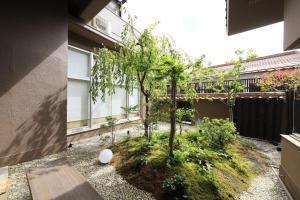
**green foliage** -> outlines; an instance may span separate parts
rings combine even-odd
[[[148,133],[149,121],[149,109],[150,105],[149,101],[156,96],[162,93],[166,86],[165,82],[163,80],[157,79],[157,73],[156,69],[158,65],[161,51],[159,47],[159,43],[158,38],[151,33],[158,23],[155,23],[144,30],[141,34],[137,35],[134,29],[134,18],[129,17],[128,22],[125,26],[121,36],[122,40],[117,51],[111,51],[106,48],[94,49],[95,63],[91,73],[92,81],[90,92],[94,103],[99,95],[104,99],[106,93],[113,94],[117,86],[123,85],[126,91],[131,92],[135,86],[138,86],[145,98],[145,104],[142,105],[146,111],[144,119],[145,132],[145,136],[149,137]]]
[[[238,93],[243,91],[245,85],[241,83],[241,73],[244,69],[243,64],[252,60],[257,56],[254,54],[252,49],[246,52],[242,50],[236,50],[235,55],[236,53],[236,60],[232,60],[228,62],[234,66],[230,69],[224,70],[209,68],[203,68],[197,73],[201,75],[201,80],[204,82],[209,82],[212,83],[205,88],[211,90],[217,93],[224,93],[226,98],[225,102],[229,109],[230,120],[233,121],[233,109],[235,102]],[[230,81],[229,82],[224,81]]]
[[[190,132],[180,135],[176,135],[174,142],[174,157],[169,159],[168,152],[168,133],[164,132],[158,133],[154,136],[150,142],[143,137],[131,137],[124,143],[115,146],[119,147],[113,151],[117,153],[122,149],[128,152],[126,159],[132,164],[123,167],[128,170],[123,172],[127,178],[127,174],[135,174],[137,180],[133,182],[138,188],[143,181],[151,185],[149,191],[156,194],[157,199],[196,199],[194,200],[219,199],[232,200],[236,199],[241,192],[247,189],[250,181],[256,173],[252,166],[245,157],[252,154],[258,156],[257,152],[251,153],[254,149],[248,145],[244,145],[237,136],[232,122],[225,120],[204,119],[198,131]],[[159,169],[159,173],[149,177],[149,172],[156,171]],[[159,195],[154,192],[160,189],[163,191]],[[157,177],[164,177],[163,179],[156,182]],[[256,157],[249,159],[252,161]]]
[[[121,107],[121,108],[124,112],[126,117],[128,117],[129,114],[139,111],[138,110],[139,105],[137,105],[133,106]]]
[[[234,125],[234,123],[226,119],[227,120],[221,119],[215,119],[203,118],[203,119],[199,126],[198,127],[199,132],[204,139],[211,148],[218,150],[225,150],[228,148],[229,144],[231,144],[236,140],[237,136],[237,131]]]
[[[166,192],[168,195],[177,197],[179,199],[187,199],[185,188],[186,187],[184,181],[185,181],[183,177],[180,175],[175,174],[175,175],[166,179],[163,183],[163,188]]]
[[[279,70],[272,72],[267,72],[261,75],[258,84],[259,87],[260,85],[261,90],[265,92],[271,92],[281,90],[287,90],[294,89],[297,85],[297,79],[299,75],[299,70],[289,69],[285,70]]]
[[[192,88],[187,85],[191,82],[190,68],[193,66],[186,64],[186,60],[182,53],[175,49],[173,43],[167,37],[162,37],[161,42],[162,55],[160,58],[160,63],[157,69],[157,73],[161,75],[157,77],[171,83],[171,96],[170,94],[171,103],[169,113],[170,111],[170,126],[169,149],[169,157],[173,159],[173,146],[176,130],[176,98],[178,89],[183,89],[186,91],[185,94],[187,96],[191,96],[196,93]]]
[[[112,143],[113,145],[115,140],[115,136],[114,132],[117,119],[115,117],[111,116],[109,116],[105,117],[105,118],[108,123],[107,124],[108,127],[111,127],[111,135],[112,139]]]
[[[299,87],[300,85],[300,64],[298,67],[297,65],[295,76],[296,87]]]
[[[177,109],[176,110],[176,122],[178,122],[180,127],[180,134],[182,134],[182,129],[183,121],[186,119],[188,119],[192,121],[194,120],[194,115],[195,111],[193,109],[183,108],[179,108]]]
[[[152,105],[150,111],[150,121],[157,125],[158,121],[164,121],[169,122],[170,118],[169,108],[170,108],[171,103],[170,99],[155,99],[152,101]]]

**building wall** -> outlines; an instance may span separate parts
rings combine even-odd
[[[204,117],[215,118],[221,118],[226,119],[224,118],[229,118],[229,112],[227,106],[219,100],[212,100],[200,99],[202,100],[194,101],[192,107],[196,110],[195,119],[196,122]]]
[[[33,159],[43,155],[51,154],[65,149],[66,145],[66,112],[67,84],[67,51],[68,29],[68,13],[66,0],[54,0],[52,1],[19,1],[17,3],[13,1],[7,1],[1,4],[0,13],[0,26],[2,27],[0,33],[0,92],[0,166],[5,165],[9,165]]]
[[[299,9],[300,11],[300,1],[298,0],[285,0],[284,3],[284,49],[296,48],[300,48],[300,28],[299,24],[300,14]],[[298,46],[295,45],[299,44],[298,45]]]
[[[300,142],[289,135],[283,135],[282,138],[282,142],[281,144],[282,148],[281,159],[281,163],[279,173],[281,179],[294,199],[300,199],[300,175],[299,171],[300,167]]]

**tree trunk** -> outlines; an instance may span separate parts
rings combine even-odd
[[[180,132],[180,136],[182,133],[182,123],[179,124]]]
[[[112,140],[112,145],[113,145],[115,140],[114,129],[114,125],[111,126]]]
[[[174,157],[173,152],[173,145],[175,136],[176,128],[176,103],[177,83],[175,78],[172,79],[171,92],[171,101],[170,118],[171,127],[170,129],[169,146],[169,154],[170,158],[172,158]]]
[[[229,119],[232,123],[233,121],[233,106],[229,106]]]
[[[147,137],[150,141],[149,132],[149,96],[147,95],[145,95],[145,104],[146,102],[145,111],[145,117],[144,124],[145,134],[144,132],[145,137]]]

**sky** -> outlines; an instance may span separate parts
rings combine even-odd
[[[212,62],[213,65],[225,63],[225,62],[234,58],[234,53],[236,49],[240,49],[247,50],[253,48],[255,53],[259,56],[269,55],[283,51],[283,24],[282,22],[231,36],[227,36],[226,30],[225,9],[226,7],[225,0],[137,0],[127,0],[126,10],[132,15],[136,15],[137,19],[135,25],[140,31],[147,27],[159,19],[160,23],[154,34],[165,34],[171,36],[175,42],[177,47],[192,57],[196,58],[204,54],[206,55],[206,62]]]

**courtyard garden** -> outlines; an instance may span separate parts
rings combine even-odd
[[[63,152],[9,167],[9,189],[4,199],[13,200],[28,200],[32,199],[26,175],[26,170],[33,167],[44,167],[56,160],[64,158],[77,170],[82,174],[104,200],[135,200],[176,199],[210,199],[238,199],[243,200],[262,199],[266,200],[281,199],[285,200],[289,199],[277,176],[280,162],[280,155],[275,146],[267,142],[242,138],[235,138],[235,142],[227,147],[226,153],[222,155],[211,147],[205,148],[201,154],[199,149],[195,149],[197,140],[202,137],[196,129],[190,126],[184,125],[182,135],[177,134],[178,140],[183,143],[181,147],[176,144],[174,153],[177,163],[167,163],[167,136],[164,132],[169,129],[169,123],[159,123],[149,146],[137,127],[115,131],[115,144],[113,148],[114,156],[112,163],[104,165],[99,163],[98,157],[101,150],[111,147],[111,133],[107,133],[97,136],[72,142],[73,146]],[[198,154],[202,164],[191,157],[187,159],[187,152],[194,156]],[[170,195],[174,187],[182,189]],[[183,146],[195,147],[188,150]],[[126,135],[129,129],[131,136]],[[231,153],[230,158],[224,158]],[[204,190],[201,194],[199,189]],[[141,150],[142,146],[147,148]],[[125,146],[130,147],[126,150]]]
[[[113,146],[114,157],[113,164],[120,173],[128,182],[141,189],[150,192],[158,199],[235,199],[239,197],[240,193],[246,190],[255,176],[265,173],[268,161],[267,157],[255,149],[253,145],[243,140],[241,140],[237,133],[233,123],[228,120],[209,119],[205,118],[195,131],[187,131],[181,134],[175,135],[174,150],[174,157],[170,158],[168,152],[168,132],[157,132],[152,138],[150,142],[143,136],[130,136]]]
[[[133,128],[118,130],[114,129],[118,120],[113,116],[105,116],[106,123],[99,128],[106,128],[111,132],[95,136],[84,140],[69,142],[69,147],[67,151],[40,159],[10,167],[10,189],[8,193],[8,199],[31,199],[25,173],[26,169],[34,167],[48,167],[49,163],[58,159],[64,158],[83,175],[100,196],[105,199],[157,199],[224,200],[247,199],[289,199],[278,178],[278,170],[280,155],[271,144],[265,142],[247,139],[240,136],[234,121],[234,108],[238,94],[244,90],[244,85],[241,81],[241,73],[243,69],[243,64],[252,60],[256,57],[252,50],[246,51],[236,50],[236,59],[229,61],[233,68],[226,70],[217,70],[204,66],[204,56],[193,59],[177,48],[172,38],[162,35],[156,36],[152,32],[159,23],[155,23],[138,35],[134,29],[134,19],[129,17],[129,23],[125,26],[118,51],[112,51],[106,48],[94,49],[94,55],[95,65],[92,69],[90,94],[95,104],[99,97],[104,101],[106,94],[113,95],[117,87],[124,88],[128,94],[135,88],[139,88],[141,100],[139,105],[123,108],[127,119],[131,111],[141,110],[141,124],[131,124]],[[206,89],[224,96],[220,99],[225,105],[228,111],[228,119],[211,119],[206,117],[196,120],[195,116],[197,111],[190,108],[177,108],[178,93],[187,102],[191,104],[198,100],[198,95],[191,83],[195,80],[199,83],[206,83]],[[113,159],[106,165],[99,163],[98,157],[100,151],[110,149],[113,153]],[[280,85],[276,85],[273,81],[266,76],[260,82],[262,88],[267,91],[277,89]],[[295,84],[296,80],[290,83],[289,76],[295,76],[287,73],[284,80],[281,75],[273,74],[287,85]],[[207,100],[213,100],[208,95]],[[169,86],[169,94],[166,93]]]

